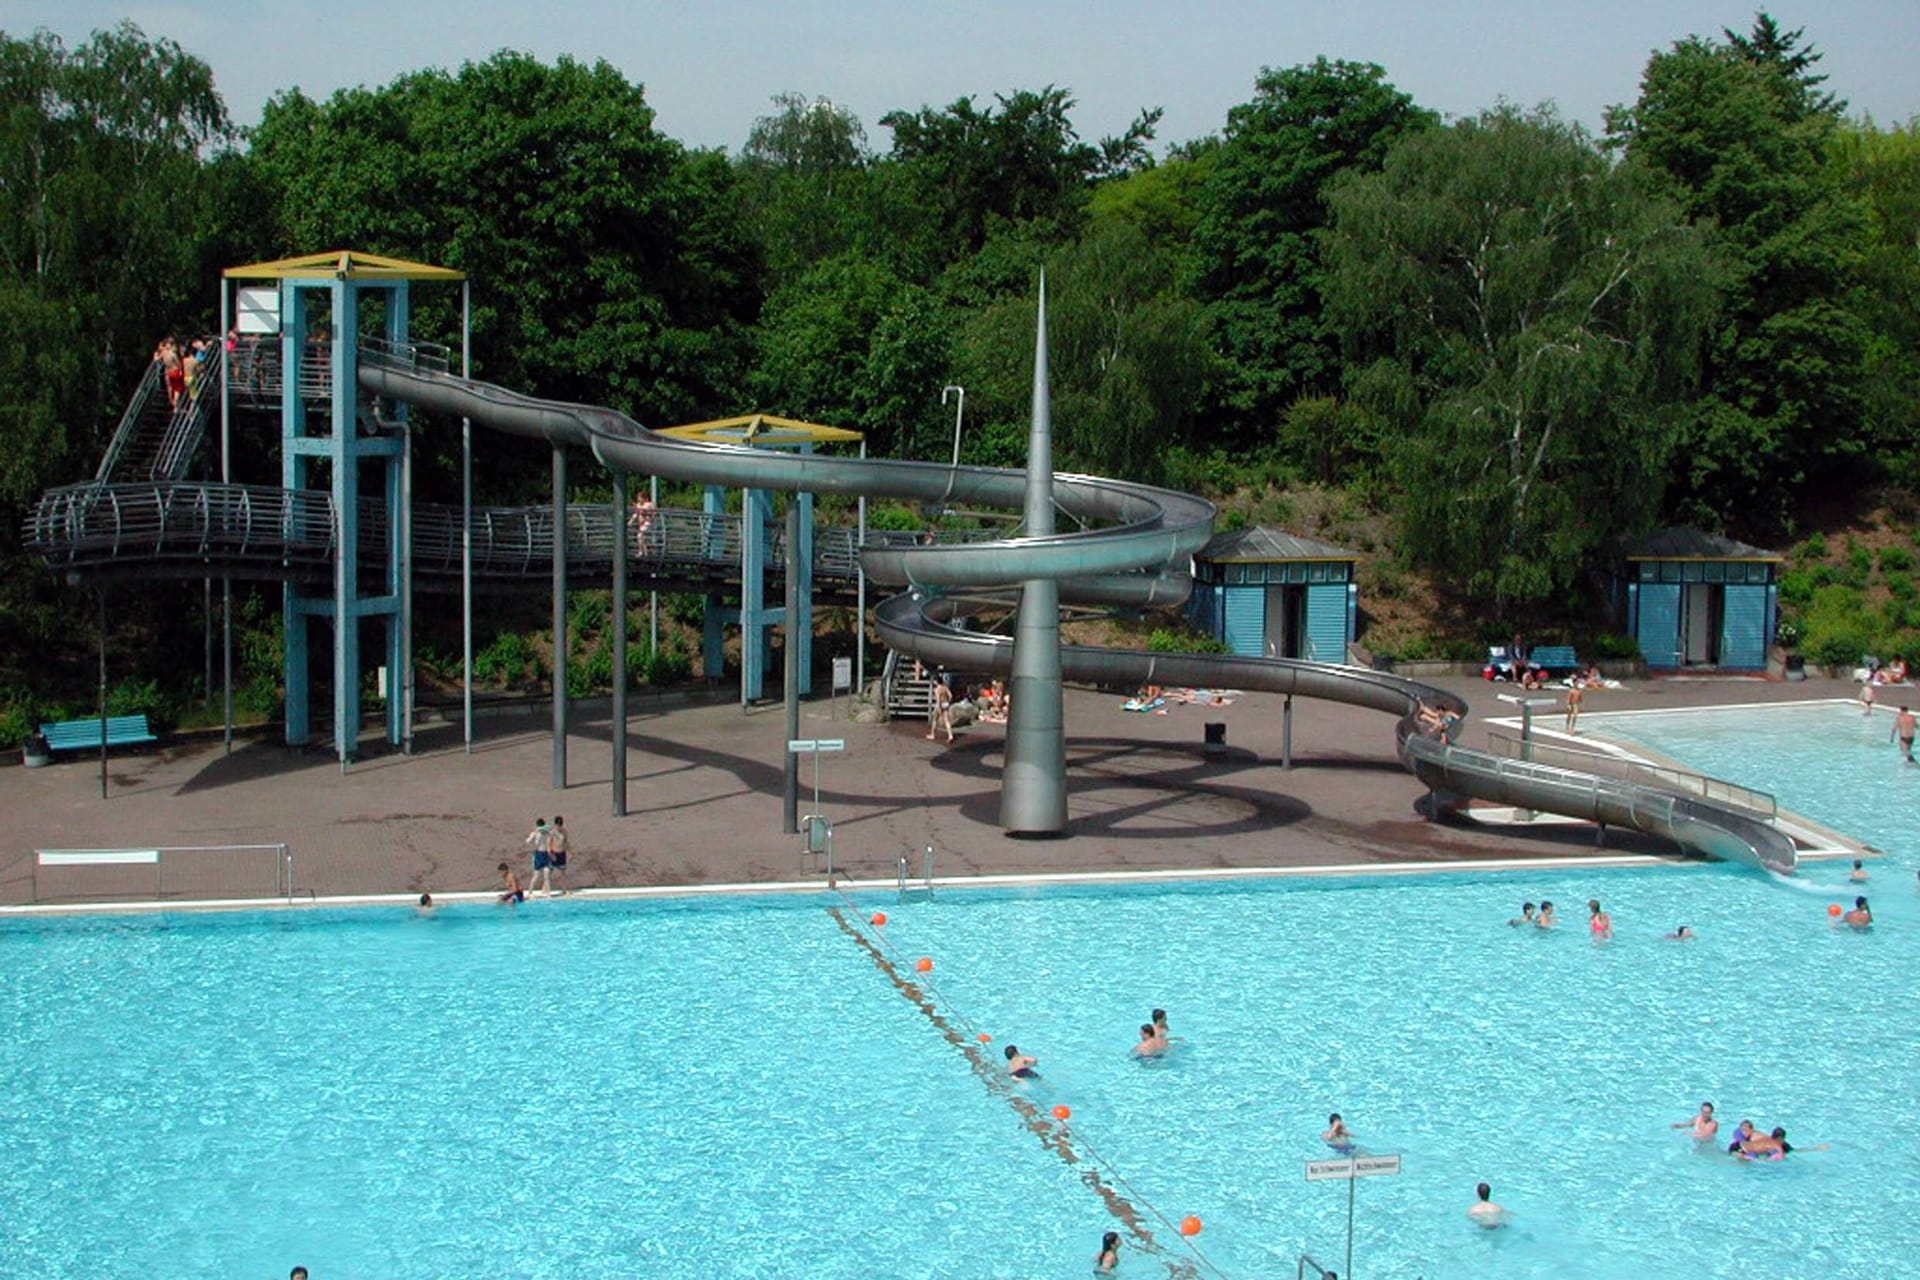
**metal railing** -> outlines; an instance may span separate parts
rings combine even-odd
[[[31,900],[36,903],[113,900],[279,898],[291,901],[296,895],[293,853],[286,843],[259,845],[176,846],[105,849],[35,849],[30,872]],[[236,877],[233,870],[237,863],[246,869]]]
[[[110,479],[132,442],[140,433],[141,425],[156,394],[164,398],[164,367],[158,359],[151,361],[133,393],[97,470],[95,480],[101,483]]]
[[[189,389],[171,414],[148,471],[149,478],[160,480],[178,480],[186,470],[198,448],[218,398],[213,392],[223,368],[223,345],[210,337],[207,356]]]
[[[1299,1258],[1296,1280],[1308,1280],[1309,1276],[1314,1280],[1337,1280],[1337,1274],[1323,1267],[1309,1255],[1303,1253]]]
[[[1503,758],[1553,766],[1631,784],[1661,788],[1738,809],[1768,823],[1775,820],[1779,811],[1776,798],[1770,793],[1684,769],[1531,739],[1523,740],[1516,735],[1496,728],[1490,730],[1490,745],[1494,754]]]
[[[124,560],[199,560],[326,563],[335,553],[336,537],[331,500],[325,492],[255,486],[150,483],[71,486],[46,492],[26,518],[25,545],[57,568]]]

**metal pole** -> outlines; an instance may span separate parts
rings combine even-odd
[[[414,749],[415,707],[415,671],[413,653],[413,638],[412,477],[411,417],[402,423],[401,492],[399,517],[395,534],[400,553],[401,628],[399,685],[402,698],[402,745],[404,754],[411,755]]]
[[[232,600],[231,579],[223,575],[223,737],[225,753],[231,755],[233,740],[232,633]],[[221,398],[221,480],[223,485],[231,483],[229,397],[231,370],[228,362],[233,353],[223,351]],[[220,300],[222,343],[230,325],[228,289],[223,279]]]
[[[107,622],[106,589],[102,586],[98,598],[99,651],[98,656],[98,704],[100,724],[100,793],[103,800],[108,796],[108,752],[107,748],[108,726],[107,698],[108,694],[107,675]]]
[[[462,604],[463,634],[463,727],[465,750],[470,756],[474,739],[473,680],[473,558],[472,535],[472,456],[470,419],[462,417]],[[463,379],[470,377],[470,281],[463,281],[462,298],[462,354],[461,375]]]
[[[612,584],[613,606],[611,740],[612,815],[616,817],[626,816],[627,808],[627,779],[628,691],[627,658],[628,565],[629,549],[625,528],[629,476],[623,471],[615,470],[613,474],[612,511]]]
[[[1349,1205],[1345,1273],[1349,1280],[1352,1280],[1353,1269],[1352,1258],[1354,1227],[1354,1212],[1356,1187],[1358,1179],[1349,1175]]]
[[[965,388],[957,385],[949,385],[942,389],[942,405],[947,402],[949,392],[957,393],[955,426],[951,465],[957,469],[959,460],[962,423],[964,410]]]
[[[203,581],[203,636],[204,662],[203,689],[206,698],[210,701],[213,666],[213,645],[211,579],[206,577]]]
[[[1293,694],[1285,695],[1283,707],[1283,769],[1292,769],[1291,743],[1293,716]]]
[[[552,449],[552,623],[553,649],[552,680],[553,788],[564,790],[567,784],[567,717],[568,713],[566,603],[567,549],[567,469],[565,448],[555,443]]]
[[[800,641],[797,624],[800,617],[801,505],[797,495],[790,495],[786,515],[786,555],[783,624],[784,628],[783,699],[786,715],[786,742],[799,738]],[[796,754],[790,750],[784,752],[783,829],[787,834],[798,832],[798,787]]]
[[[659,639],[659,594],[657,588],[650,590],[649,610],[650,614],[649,645],[650,662],[656,664],[652,669],[657,670]],[[650,477],[650,499],[653,509],[649,519],[660,521],[662,517],[658,509],[659,501],[659,480],[657,475]],[[664,540],[666,530],[663,525],[661,536]],[[655,573],[650,576],[657,582],[658,575]]]
[[[859,553],[866,536],[867,498],[863,492],[857,500],[857,531],[855,553],[857,586],[855,689],[856,701],[864,692],[866,593],[866,580]],[[859,457],[864,462],[867,455],[867,444],[864,438],[860,442]]]

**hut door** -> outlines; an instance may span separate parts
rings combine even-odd
[[[1266,653],[1268,657],[1299,658],[1303,655],[1306,605],[1306,589],[1299,585],[1270,585],[1266,589]]]
[[[1716,661],[1717,636],[1715,586],[1705,583],[1689,583],[1683,587],[1683,660],[1686,665],[1711,665]]]

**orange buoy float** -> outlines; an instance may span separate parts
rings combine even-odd
[[[1071,1109],[1067,1104],[1057,1104],[1052,1109],[1052,1114],[1054,1118],[1063,1122],[1069,1120],[1072,1114]]]
[[[1827,912],[1830,917],[1838,918],[1843,914],[1843,910],[1840,904],[1835,903],[1829,905]]]
[[[1180,1224],[1180,1231],[1183,1236],[1191,1237],[1200,1234],[1203,1229],[1203,1222],[1197,1215],[1187,1215]]]
[[[990,1034],[982,1032],[978,1034],[977,1039],[979,1043],[984,1044],[990,1043],[992,1039]]]
[[[888,922],[888,918],[885,912],[876,912],[871,918],[870,923],[874,926],[878,927],[885,926]]]
[[[926,973],[931,972],[934,966],[933,961],[927,957],[921,957],[916,963],[916,970],[921,973]]]

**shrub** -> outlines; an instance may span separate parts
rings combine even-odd
[[[567,611],[567,623],[570,634],[585,638],[598,635],[604,628],[611,610],[610,596],[606,593],[596,592],[580,592],[573,595]]]
[[[1634,660],[1641,656],[1640,646],[1633,636],[1620,633],[1602,632],[1592,638],[1586,647],[1593,661]]]
[[[534,657],[531,645],[522,634],[510,631],[501,633],[474,657],[474,678],[479,682],[503,686],[520,682],[526,679]]]
[[[927,522],[919,513],[908,507],[897,503],[869,503],[866,523],[869,530],[898,531],[913,531],[923,528]]]
[[[1797,562],[1824,561],[1828,555],[1828,547],[1823,534],[1814,532],[1790,553]]]
[[[1914,556],[1908,549],[1896,544],[1884,547],[1878,554],[1878,565],[1883,575],[1890,577],[1895,574],[1905,574],[1910,572],[1914,564]]]
[[[112,716],[145,714],[152,729],[157,734],[174,728],[178,722],[178,705],[172,696],[162,691],[156,681],[128,678],[117,683],[109,690],[107,698],[107,713]]]
[[[691,660],[684,654],[670,648],[656,650],[643,645],[630,648],[627,657],[629,679],[637,683],[660,685],[682,682],[691,677]]]
[[[1873,554],[1866,548],[1850,537],[1844,573],[1840,576],[1840,580],[1857,589],[1864,590],[1870,581],[1873,564]]]
[[[1214,637],[1196,632],[1186,628],[1161,627],[1155,629],[1148,638],[1147,647],[1151,651],[1169,653],[1226,653],[1230,651],[1226,644]]]
[[[1862,594],[1852,587],[1837,584],[1821,588],[1803,617],[1806,633],[1803,649],[1809,658],[1820,665],[1832,667],[1853,667],[1872,647],[1875,636],[1869,624]]]

